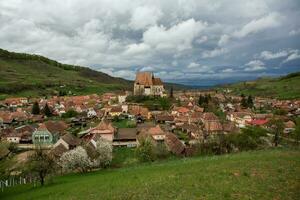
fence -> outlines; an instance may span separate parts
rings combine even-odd
[[[38,182],[37,178],[33,177],[26,177],[18,176],[15,176],[11,177],[7,178],[9,179],[0,180],[0,186],[1,192],[3,192],[5,188],[13,187],[17,185],[29,184],[33,184],[34,187],[36,187],[38,183]]]

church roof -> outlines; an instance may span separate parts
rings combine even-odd
[[[153,85],[161,85],[163,84],[160,78],[154,78],[154,76],[152,72],[137,72],[135,82],[136,84],[148,86]]]

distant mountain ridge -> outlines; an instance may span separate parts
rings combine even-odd
[[[20,53],[10,52],[6,50],[0,49],[0,98],[4,98],[8,96],[30,96],[53,95],[61,93],[84,94],[98,93],[110,91],[127,90],[133,90],[133,81],[128,80],[121,78],[112,77],[102,72],[96,71],[90,68],[60,63],[54,60],[52,60],[43,56],[24,53]],[[187,87],[179,84],[166,83],[166,88],[174,87],[174,89],[182,89]]]

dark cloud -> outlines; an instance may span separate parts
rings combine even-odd
[[[0,0],[0,47],[13,51],[41,54],[65,63],[88,66],[112,75],[132,79],[137,70],[150,70],[161,76],[164,80],[197,85],[208,85],[255,78],[261,76],[285,74],[299,69],[300,59],[300,26],[299,22],[300,14],[300,5],[298,0],[251,0],[247,1],[233,0],[224,1],[198,0],[125,0],[121,1],[113,0],[21,0]]]

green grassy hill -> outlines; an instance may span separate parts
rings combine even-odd
[[[74,94],[80,95],[81,94],[102,93],[108,91],[125,90],[132,90],[133,86],[133,82],[125,79],[112,77],[104,73],[97,71],[95,71],[89,68],[64,64],[54,61],[42,56],[11,52],[0,49],[0,99],[10,96],[33,96],[52,95],[56,94],[60,91],[68,92],[70,91]],[[181,85],[166,83],[167,88],[171,86],[178,89],[185,87]]]
[[[272,149],[220,156],[202,157],[195,158],[181,159],[131,167],[99,171],[86,174],[75,174],[54,178],[53,182],[43,187],[34,188],[29,185],[19,186],[0,192],[0,199],[20,199],[24,200],[47,199],[118,199],[126,200],[143,199],[204,199],[208,200],[223,199],[283,199],[287,200],[298,199],[300,194],[300,151],[288,149]]]
[[[297,73],[292,73],[286,76],[281,77],[277,78],[263,78],[253,81],[242,82],[234,84],[222,86],[224,87],[232,89],[235,94],[242,94],[255,96],[270,97],[274,97],[280,99],[299,99],[300,97],[300,72],[295,72]]]

